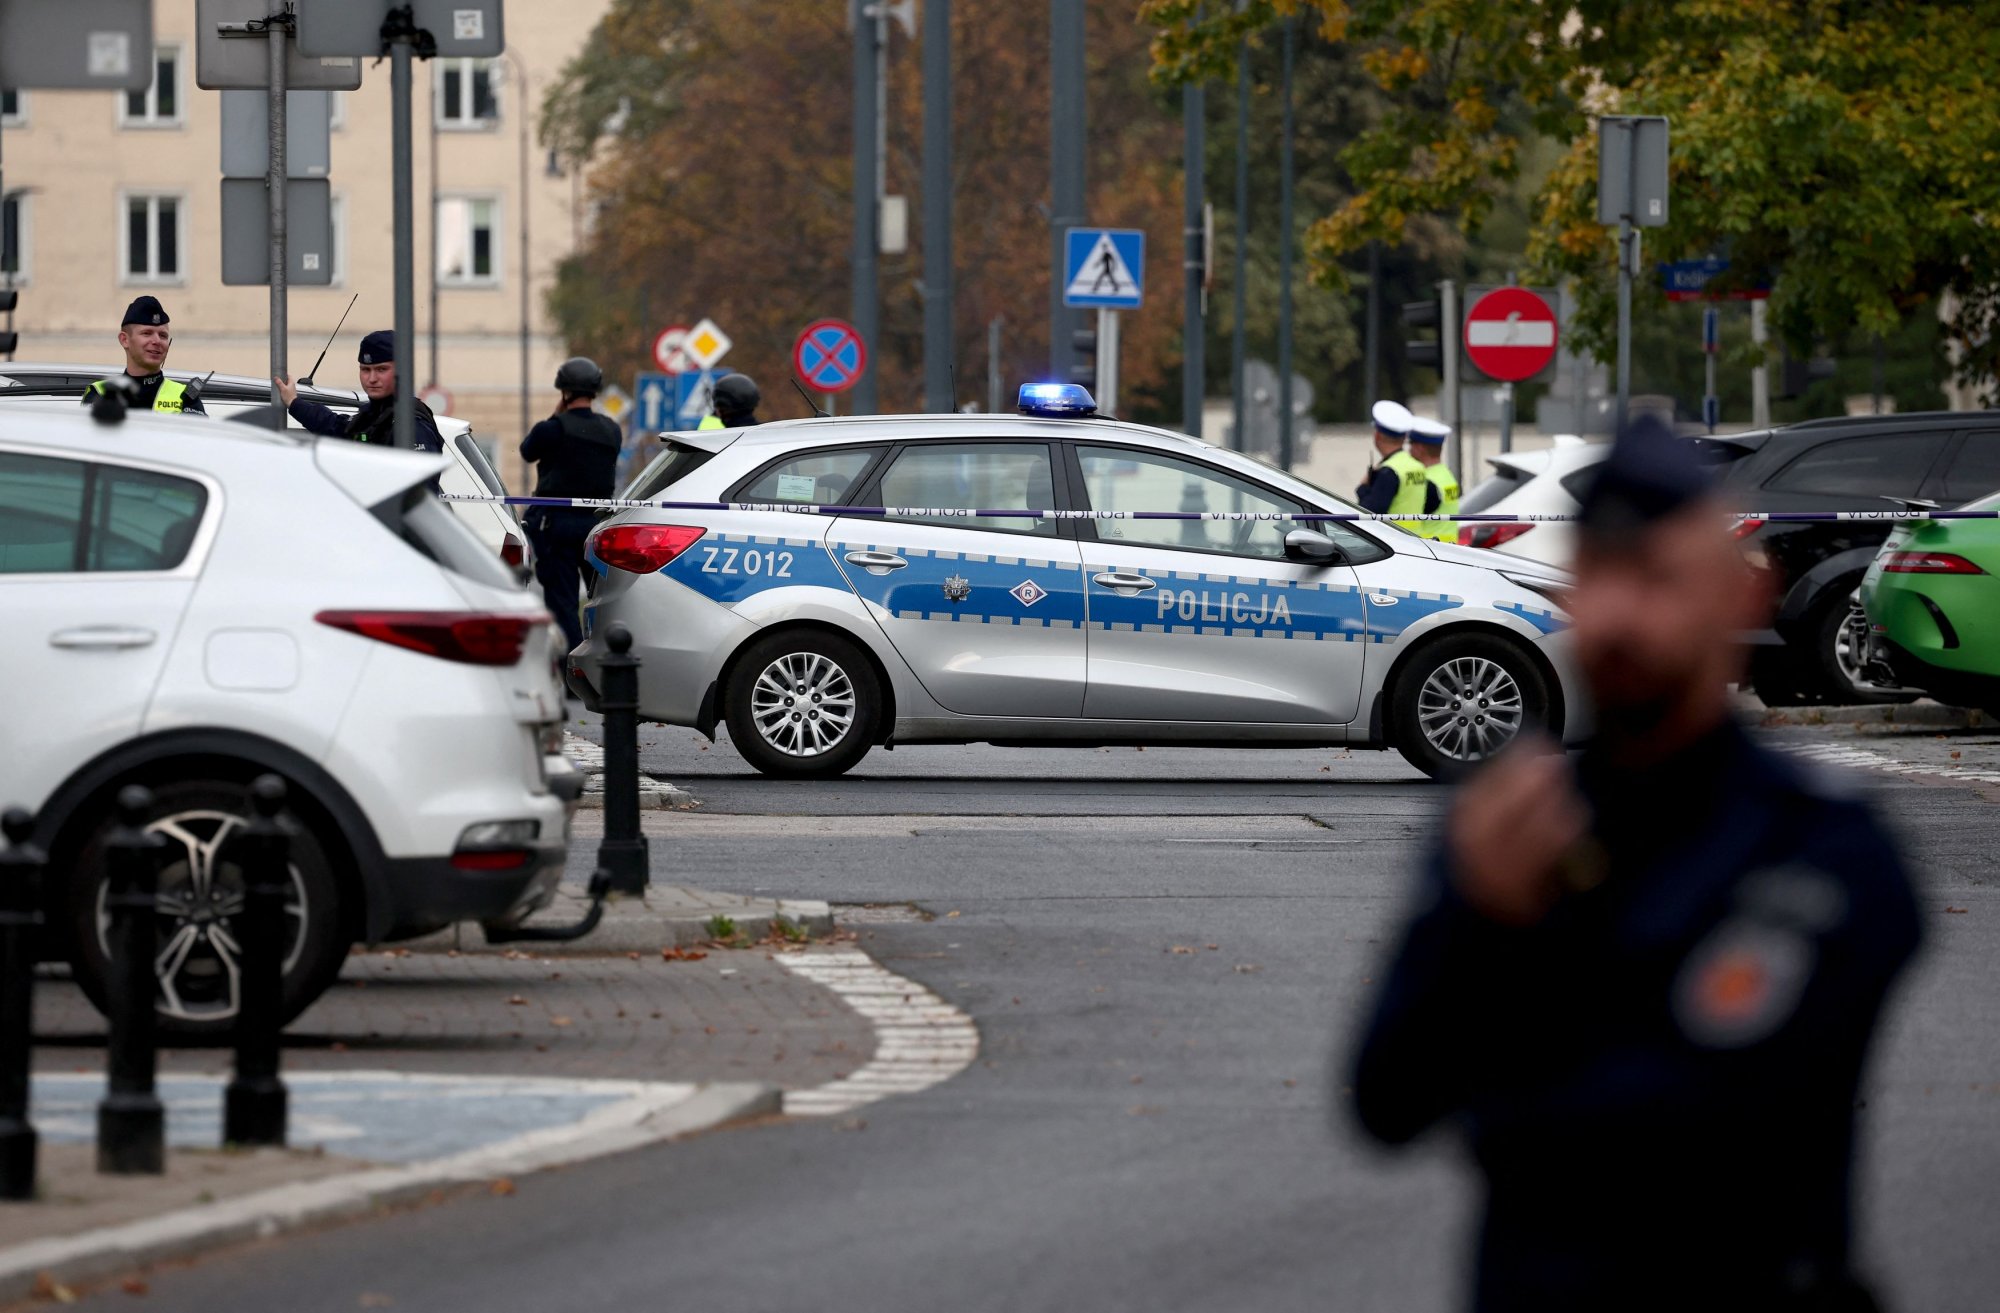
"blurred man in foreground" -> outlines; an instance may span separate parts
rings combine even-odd
[[[1737,676],[1736,633],[1764,624],[1762,589],[1726,537],[1727,519],[1686,446],[1655,421],[1622,434],[1582,506],[1572,618],[1575,655],[1595,698],[1600,737],[1575,764],[1546,744],[1518,744],[1461,789],[1357,1057],[1353,1099],[1361,1124],[1379,1140],[1402,1144],[1444,1118],[1460,1120],[1488,1186],[1473,1300],[1479,1310],[1867,1310],[1877,1307],[1850,1267],[1850,1179],[1857,1084],[1886,993],[1919,944],[1915,906],[1896,851],[1868,810],[1752,743],[1731,717],[1725,685]]]

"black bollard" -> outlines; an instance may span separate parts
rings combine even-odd
[[[288,1094],[280,1075],[280,1025],[286,929],[285,904],[291,892],[290,863],[291,832],[281,815],[286,796],[285,782],[275,774],[264,774],[251,785],[254,818],[230,842],[229,849],[245,880],[242,911],[231,919],[231,929],[240,949],[239,1007],[236,1021],[234,1074],[225,1091],[223,1142],[227,1145],[282,1147],[286,1141]]]
[[[38,1138],[29,1118],[33,969],[40,924],[40,880],[45,856],[31,841],[33,817],[22,808],[8,808],[0,820],[9,847],[0,852],[0,1200],[28,1200],[34,1198],[37,1169]]]
[[[631,655],[632,638],[626,626],[614,622],[604,633],[608,652],[599,662],[601,685],[600,703],[604,725],[604,837],[600,845],[593,892],[600,884],[605,892],[629,895],[643,895],[649,883],[649,844],[640,832],[637,728],[639,659]]]
[[[164,1110],[155,1090],[156,1028],[157,880],[165,841],[141,828],[153,797],[144,786],[128,785],[116,796],[119,825],[106,844],[108,887],[105,903],[110,922],[108,971],[108,1090],[98,1109],[97,1168],[101,1174],[162,1174],[164,1170]]]

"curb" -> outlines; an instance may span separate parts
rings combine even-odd
[[[0,1251],[0,1302],[28,1300],[42,1275],[62,1285],[84,1285],[157,1263],[186,1259],[233,1244],[366,1216],[445,1188],[568,1165],[656,1144],[743,1119],[782,1112],[782,1094],[774,1084],[744,1082],[662,1087],[591,1114],[573,1126],[538,1132],[455,1156],[399,1167],[373,1168],[309,1183],[276,1187],[236,1198],[71,1236],[33,1241]]]
[[[702,945],[716,938],[709,924],[717,915],[733,921],[739,935],[752,943],[767,938],[781,921],[816,938],[833,934],[836,925],[830,905],[823,900],[754,898],[675,887],[656,887],[647,898],[608,900],[602,921],[587,937],[576,941],[487,943],[477,926],[440,932],[396,946],[418,952],[524,951],[535,957],[596,956],[633,952],[654,953],[664,948]],[[583,915],[590,901],[581,891],[564,886],[552,904],[529,920],[528,925],[573,923]]]
[[[1757,727],[1839,725],[1851,724],[1935,728],[1986,728],[1994,725],[1996,719],[1977,709],[1949,706],[1925,699],[1910,703],[1862,705],[1767,708],[1760,703],[1738,702],[1738,709]]]
[[[604,804],[604,753],[603,746],[567,730],[564,735],[563,754],[585,775],[584,789],[576,804],[581,809],[601,809]],[[688,791],[668,782],[655,779],[641,772],[639,783],[639,804],[642,809],[667,809],[690,808],[698,805],[698,800]]]

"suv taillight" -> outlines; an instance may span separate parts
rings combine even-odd
[[[1731,531],[1732,540],[1740,541],[1754,534],[1766,524],[1766,518],[1751,516],[1746,516],[1736,522]]]
[[[1888,554],[1882,568],[1884,573],[1943,574],[1970,575],[1986,573],[1980,566],[1964,557],[1954,554],[1920,551],[1896,551]]]
[[[317,622],[357,635],[449,661],[486,666],[508,667],[519,661],[528,632],[538,625],[549,623],[546,615],[441,611],[386,611],[326,610],[314,616]]]
[[[505,534],[500,551],[502,562],[511,567],[522,567],[525,563],[525,546],[522,540],[514,534],[510,532]]]
[[[656,572],[672,561],[694,544],[706,532],[702,527],[650,524],[614,524],[597,528],[589,538],[589,547],[606,565],[629,572],[642,574]]]

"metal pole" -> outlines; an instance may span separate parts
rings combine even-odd
[[[438,247],[437,228],[440,203],[440,138],[438,106],[441,93],[438,81],[442,75],[439,65],[433,61],[431,81],[432,99],[428,135],[429,226],[432,232],[431,251],[427,262],[428,284],[428,387],[435,387],[440,379],[440,283],[438,275]]]
[[[9,808],[0,819],[9,847],[0,853],[0,1200],[34,1199],[39,1139],[29,1119],[32,1036],[32,994],[35,953],[41,930],[41,879],[44,855],[31,841],[34,818],[22,808]]]
[[[287,151],[286,50],[290,20],[288,16],[273,16],[265,25],[268,58],[267,191],[269,238],[269,365],[272,378],[288,374],[287,235],[286,191],[287,185]],[[275,380],[270,387],[272,404],[282,407],[282,400]]]
[[[1871,413],[1879,415],[1883,412],[1883,395],[1885,391],[1885,377],[1886,359],[1884,338],[1878,333],[1874,338],[1873,351],[1872,390],[1872,402]]]
[[[1247,41],[1239,41],[1237,56],[1238,77],[1235,152],[1235,206],[1233,276],[1233,318],[1231,378],[1232,406],[1232,429],[1230,447],[1238,452],[1247,450],[1244,380],[1246,357],[1245,319],[1247,307],[1248,120],[1250,99],[1250,83]]]
[[[1627,423],[1630,380],[1630,346],[1632,281],[1631,258],[1634,242],[1634,230],[1628,215],[1620,219],[1618,241],[1619,261],[1617,307],[1616,393],[1614,415],[1614,432],[1623,433]]]
[[[235,836],[231,847],[244,876],[243,908],[229,926],[241,949],[234,1073],[225,1089],[223,1144],[249,1146],[284,1146],[289,1096],[280,1074],[283,962],[286,955],[287,922],[286,905],[290,895],[290,831],[280,815],[286,799],[286,783],[274,773],[259,776],[251,786],[252,820]]]
[[[107,1174],[162,1174],[164,1170],[164,1108],[156,1093],[157,877],[164,839],[143,829],[153,794],[141,785],[127,785],[116,795],[118,825],[105,845],[108,887],[103,903],[110,922],[107,962],[107,1093],[98,1106],[97,1171]]]
[[[1704,307],[1704,370],[1705,376],[1704,421],[1709,433],[1714,434],[1719,420],[1719,399],[1717,391],[1717,380],[1719,345],[1719,309],[1711,305]]]
[[[1752,425],[1757,429],[1769,428],[1771,421],[1768,367],[1764,352],[1768,337],[1765,300],[1753,299],[1750,303],[1750,339],[1757,350],[1757,362],[1752,371]]]
[[[988,375],[987,382],[987,412],[994,414],[1000,413],[1003,401],[1003,387],[1001,367],[1002,333],[1004,317],[996,315],[988,322],[987,331]]]
[[[1502,384],[1498,390],[1501,404],[1499,451],[1504,454],[1511,452],[1513,429],[1515,417],[1515,400],[1513,383],[1509,382]]]
[[[1293,82],[1296,38],[1296,17],[1287,17],[1283,31],[1281,87],[1280,286],[1278,360],[1279,385],[1279,465],[1289,471],[1294,463],[1293,368],[1293,244],[1294,130]]]
[[[1205,302],[1206,262],[1205,165],[1205,92],[1198,84],[1183,89],[1184,292],[1183,309],[1183,430],[1194,437],[1202,436],[1205,395]]]
[[[394,409],[394,446],[411,451],[415,448],[412,373],[409,362],[414,342],[413,189],[412,172],[411,39],[406,31],[391,38],[394,289],[394,328],[398,366],[395,372]]]
[[[924,233],[925,409],[939,414],[957,409],[953,386],[954,338],[954,277],[952,160],[951,0],[925,0],[922,41],[924,101],[923,147]]]
[[[1364,354],[1363,403],[1364,413],[1371,410],[1378,397],[1379,334],[1380,316],[1380,242],[1370,242],[1368,250],[1366,316],[1364,328]]]
[[[531,331],[531,255],[530,226],[531,200],[529,188],[530,135],[528,123],[530,110],[528,77],[525,67],[517,54],[512,59],[518,85],[517,112],[519,143],[519,219],[520,241],[519,310],[519,363],[520,383],[518,424],[523,436],[531,425],[529,387]]]
[[[1068,382],[1076,360],[1072,330],[1077,318],[1065,304],[1066,229],[1086,223],[1084,142],[1086,130],[1085,49],[1085,0],[1051,0],[1051,264],[1049,311],[1050,333],[1049,355],[1051,379]]]
[[[852,390],[854,414],[867,414],[877,411],[876,361],[880,348],[877,280],[879,208],[876,195],[878,102],[876,93],[879,26],[866,0],[853,0],[854,49],[853,54],[853,248],[851,258],[851,318],[868,354],[860,379]]]
[[[623,624],[613,623],[605,633],[607,652],[600,660],[601,698],[605,757],[603,837],[599,849],[598,876],[608,892],[643,896],[649,883],[649,845],[640,828],[637,731],[639,658],[631,656],[632,636]]]
[[[1118,310],[1105,308],[1098,311],[1097,329],[1098,394],[1096,398],[1099,412],[1106,415],[1116,415],[1119,405],[1120,375],[1120,322]]]
[[[1454,471],[1463,468],[1463,441],[1458,370],[1458,350],[1461,328],[1458,316],[1458,296],[1455,281],[1447,279],[1440,283],[1440,313],[1439,338],[1442,374],[1440,409],[1445,411],[1443,422],[1451,426],[1449,465]]]

